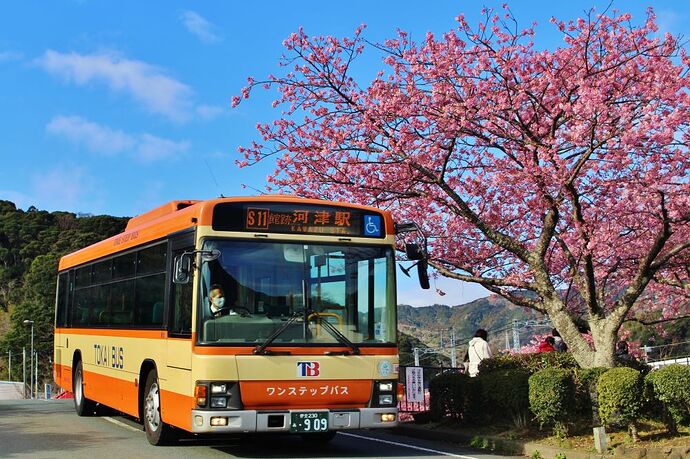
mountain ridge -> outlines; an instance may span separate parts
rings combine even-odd
[[[427,306],[415,307],[405,304],[398,304],[398,329],[403,333],[414,337],[428,347],[448,347],[450,343],[450,330],[454,328],[457,347],[461,348],[469,341],[479,327],[489,331],[489,340],[495,348],[504,347],[505,332],[511,328],[513,321],[521,321],[544,318],[543,316],[531,310],[516,305],[497,295],[490,295],[467,303],[450,306],[437,304]]]

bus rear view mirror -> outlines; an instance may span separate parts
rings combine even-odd
[[[418,243],[405,243],[405,249],[406,255],[408,260],[420,260],[424,259],[424,252]]]
[[[428,275],[428,265],[427,260],[423,259],[417,263],[417,267],[419,282],[422,289],[430,289],[430,283]]]
[[[186,284],[190,282],[192,267],[192,259],[190,254],[184,254],[180,255],[175,258],[175,266],[173,278],[173,283],[178,284]]]

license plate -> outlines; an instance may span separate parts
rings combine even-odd
[[[302,433],[324,432],[328,431],[328,412],[293,412],[291,415],[291,420],[290,431]]]

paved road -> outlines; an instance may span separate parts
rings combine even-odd
[[[330,444],[318,446],[310,445],[297,436],[286,435],[240,436],[232,438],[188,438],[181,441],[179,445],[168,447],[154,447],[149,445],[140,426],[127,417],[113,416],[85,418],[76,416],[71,400],[25,400],[0,401],[0,458],[83,458],[106,457],[110,459],[123,458],[132,459],[141,457],[152,458],[233,458],[283,457],[287,458],[310,457],[339,457],[370,458],[387,457],[416,458],[446,456],[453,457],[487,459],[500,457],[446,443],[413,439],[379,431],[355,431],[338,434]]]
[[[22,387],[22,383],[2,381],[0,381],[0,400],[17,400],[23,398]]]

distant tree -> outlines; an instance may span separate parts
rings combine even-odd
[[[688,313],[690,290],[690,156],[688,148],[690,121],[689,58],[677,37],[659,35],[653,11],[639,27],[631,23],[631,15],[617,13],[593,14],[570,22],[552,21],[562,34],[564,44],[550,51],[533,45],[534,28],[520,30],[507,7],[504,15],[485,10],[485,19],[474,29],[459,15],[457,28],[438,38],[430,33],[418,44],[404,31],[382,44],[368,45],[357,28],[353,38],[309,37],[301,29],[285,40],[284,73],[259,81],[252,80],[232,102],[236,106],[256,86],[277,87],[280,95],[273,105],[282,107],[282,118],[257,127],[264,142],[240,149],[245,156],[243,167],[273,156],[278,164],[268,186],[301,195],[351,201],[391,208],[398,220],[415,220],[431,238],[430,262],[441,275],[481,285],[519,305],[547,314],[582,367],[613,366],[616,335],[625,320],[648,314],[663,320]],[[386,67],[366,88],[351,75],[357,56],[372,46],[383,53]],[[591,331],[594,349],[580,334],[578,325],[584,322]]]
[[[89,245],[123,231],[128,219],[108,216],[96,216],[77,219],[74,214],[66,212],[50,213],[33,208],[23,211],[8,201],[0,201],[0,308],[10,314],[9,325],[4,317],[0,326],[0,349],[4,355],[7,350],[12,350],[15,354],[30,347],[30,329],[22,324],[24,320],[34,320],[34,348],[38,351],[41,377],[50,378],[51,372],[48,364],[52,354],[55,293],[58,263],[61,256]],[[13,367],[14,378],[18,378],[15,370],[19,367]]]

